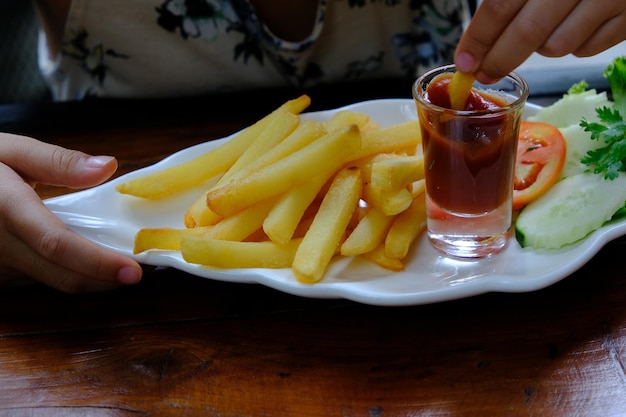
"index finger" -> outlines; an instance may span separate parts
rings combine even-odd
[[[527,0],[496,1],[484,0],[477,9],[469,25],[460,40],[455,52],[455,64],[460,71],[467,73],[475,73],[479,68],[484,57],[512,20],[522,8]]]
[[[43,142],[30,137],[6,133],[0,133],[0,161],[10,167],[28,182],[36,182],[73,188],[82,188],[97,185],[111,177],[117,168],[117,162],[113,156],[91,156],[79,151],[63,148],[57,145]]]
[[[508,1],[484,0],[460,42],[456,52],[457,67],[462,71],[473,72],[481,82],[490,82],[505,76],[526,60],[534,52],[539,49],[576,6],[577,0],[546,1],[538,0],[514,0]]]

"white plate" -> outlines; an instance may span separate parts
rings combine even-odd
[[[295,295],[316,298],[343,298],[374,305],[412,305],[432,303],[472,296],[488,292],[526,292],[546,287],[568,276],[587,262],[609,241],[626,234],[626,219],[604,227],[580,242],[561,250],[545,251],[521,248],[513,238],[503,253],[488,259],[469,261],[452,260],[438,255],[432,248],[424,235],[416,243],[403,272],[390,272],[361,259],[342,258],[332,263],[323,281],[314,285],[302,285],[294,279],[291,269],[243,269],[221,270],[186,263],[177,252],[156,250],[133,256],[132,250],[135,233],[142,227],[183,227],[183,213],[205,187],[199,188],[158,203],[146,201],[116,193],[115,186],[120,182],[180,163],[218,146],[226,138],[198,145],[179,152],[150,167],[136,171],[92,189],[46,200],[45,204],[74,231],[101,245],[134,258],[143,264],[173,267],[195,275],[216,280],[243,283],[257,283]],[[345,108],[366,113],[383,126],[400,123],[417,117],[413,101],[408,99],[390,99],[358,103]],[[304,114],[303,118],[326,120],[333,114],[335,110]],[[535,113],[539,107],[529,104],[526,109],[528,114]]]

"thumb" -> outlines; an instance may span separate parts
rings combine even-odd
[[[9,166],[27,181],[72,188],[81,188],[97,185],[107,180],[117,170],[117,160],[111,156],[92,156],[85,153],[42,142],[32,138],[9,134],[0,134],[0,162]]]

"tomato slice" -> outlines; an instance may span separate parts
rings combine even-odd
[[[560,177],[566,158],[566,142],[559,129],[552,125],[547,123],[523,121],[520,126],[517,150],[514,185],[513,207],[516,211],[536,199],[547,191]]]

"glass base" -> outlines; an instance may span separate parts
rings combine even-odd
[[[499,253],[507,246],[512,225],[512,205],[510,199],[491,212],[476,214],[455,213],[444,210],[435,204],[427,195],[426,201],[427,213],[427,232],[432,246],[443,255],[461,258],[482,258]]]
[[[446,256],[462,258],[484,258],[498,253],[505,249],[509,240],[509,232],[500,235],[484,237],[478,236],[464,236],[435,234],[429,232],[428,236],[431,243],[434,248],[441,253]]]

